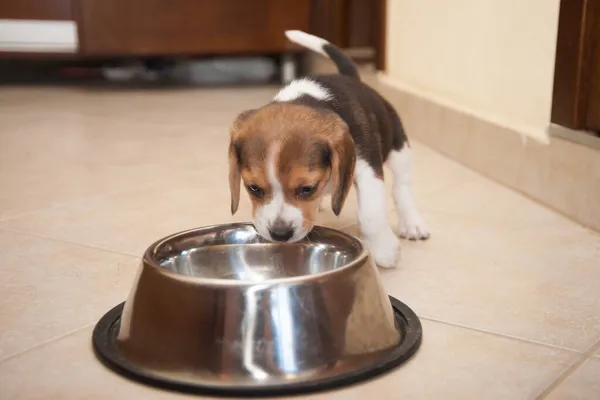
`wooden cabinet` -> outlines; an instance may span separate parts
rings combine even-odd
[[[0,3],[0,19],[29,20],[72,20],[72,4],[71,0],[2,0]]]
[[[282,32],[287,29],[297,29],[308,30],[309,24],[310,0],[141,0],[76,0],[75,13],[79,28],[80,50],[82,54],[97,55],[142,55],[209,54],[261,52],[281,52],[292,48]]]
[[[358,61],[373,61],[379,70],[385,70],[385,54],[386,8],[387,4],[386,0],[311,0],[311,32],[326,39],[347,51],[348,55]]]
[[[5,0],[0,2],[0,52],[14,54],[63,52],[89,56],[147,56],[273,53],[279,53],[299,49],[285,39],[284,31],[288,29],[309,30],[311,0],[96,0]]]
[[[0,0],[0,55],[11,57],[22,55],[46,57],[50,54],[87,57],[182,56],[280,53],[301,50],[298,46],[291,44],[283,34],[286,29],[299,29],[321,36],[346,49],[364,50],[375,55],[365,58],[349,52],[351,56],[364,61],[374,60],[379,68],[383,69],[385,58],[385,0]]]
[[[552,112],[552,122],[573,129],[593,131],[600,132],[600,0],[561,0],[557,43]]]

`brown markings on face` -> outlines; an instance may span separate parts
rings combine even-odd
[[[249,110],[243,112],[236,118],[230,131],[229,162],[229,178],[231,197],[231,211],[234,215],[239,206],[240,186],[243,179],[246,190],[248,190],[248,185],[252,184],[267,189],[268,180],[266,173],[266,163],[268,147],[268,141],[261,135],[255,133],[256,131],[252,129],[248,129],[250,121],[256,112],[255,110]],[[255,196],[250,196],[254,207],[255,208],[257,202],[265,201],[259,199]]]
[[[331,176],[330,161],[331,154],[327,142],[320,138],[318,132],[292,134],[284,138],[279,153],[274,157],[277,161],[276,170],[278,174],[278,179],[284,191],[287,203],[301,210],[303,217],[303,227],[307,230],[313,229],[316,219],[320,200]],[[302,191],[310,188],[314,191],[307,193]]]
[[[262,163],[257,163],[253,166],[242,169],[242,179],[244,183],[246,191],[247,191],[252,204],[253,216],[254,217],[257,209],[260,205],[271,200],[272,196],[272,190],[267,174],[266,161]],[[262,192],[262,196],[255,193],[250,190],[250,185],[256,185]]]
[[[325,110],[319,111],[309,107],[286,103],[272,103],[258,110],[242,113],[235,122],[231,132],[230,159],[230,187],[232,187],[232,213],[236,211],[239,200],[239,182],[243,179],[245,186],[256,185],[265,192],[261,198],[249,192],[254,215],[258,206],[270,200],[272,188],[269,182],[267,162],[273,158],[278,179],[284,191],[286,202],[300,209],[303,215],[303,224],[306,229],[311,229],[315,221],[320,199],[327,184],[331,179],[332,199],[332,208],[335,214],[339,214],[352,183],[355,160],[354,143],[348,132],[346,124],[335,114]],[[302,194],[302,186],[317,188],[308,196]],[[237,180],[237,195],[234,189]]]

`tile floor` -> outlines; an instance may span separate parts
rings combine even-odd
[[[181,396],[132,383],[106,370],[93,356],[89,342],[93,325],[104,312],[126,298],[136,270],[139,254],[155,239],[186,228],[249,218],[249,203],[245,201],[237,215],[230,216],[226,158],[227,126],[238,111],[268,101],[275,88],[137,91],[90,89],[32,88],[4,88],[0,90],[0,394],[1,399],[167,399]],[[468,170],[415,142],[416,197],[434,233],[429,242],[405,242],[398,269],[382,271],[387,290],[408,304],[423,318],[424,341],[420,352],[407,365],[379,379],[339,391],[310,396],[315,399],[489,399],[600,399],[600,236]],[[340,218],[325,212],[320,222],[355,233],[356,202],[352,196]],[[395,219],[391,201],[390,220]]]

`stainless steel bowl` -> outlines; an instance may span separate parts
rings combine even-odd
[[[390,368],[410,357],[419,346],[421,336],[420,323],[412,311],[396,300],[393,306],[383,289],[378,272],[361,240],[336,230],[316,226],[304,241],[292,244],[264,242],[250,224],[230,224],[197,229],[170,236],[155,243],[145,253],[133,288],[127,301],[106,314],[95,328],[94,344],[100,358],[110,366],[129,376],[161,386],[207,393],[267,395],[314,390],[361,379]]]

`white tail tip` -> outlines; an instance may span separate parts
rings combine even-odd
[[[291,41],[320,54],[327,56],[323,48],[326,45],[330,43],[326,40],[299,30],[286,30],[285,33],[286,37]]]

